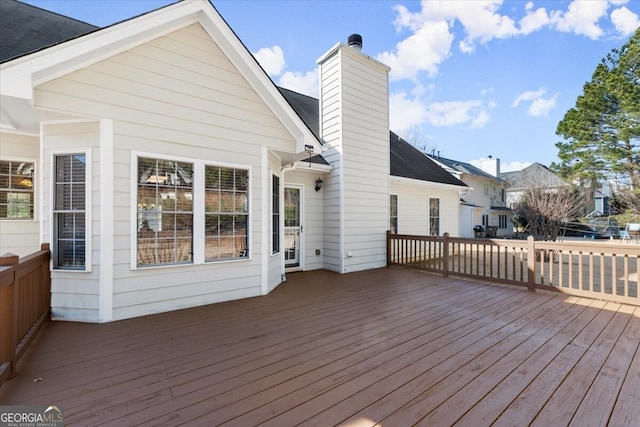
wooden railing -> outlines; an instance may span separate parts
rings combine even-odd
[[[50,252],[48,244],[41,244],[41,250],[28,256],[21,258],[15,255],[0,256],[0,385],[15,374],[17,363],[39,330],[50,318],[51,279],[49,266]]]
[[[527,240],[481,239],[451,238],[446,232],[444,236],[420,236],[389,234],[387,238],[387,264],[391,266],[402,266],[440,273],[445,276],[454,275],[495,282],[525,286],[530,290],[541,289],[559,291],[569,294],[636,305],[640,306],[639,285],[640,245],[616,241],[596,242],[592,241],[550,242],[534,241],[531,237]]]

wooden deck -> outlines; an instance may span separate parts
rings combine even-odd
[[[17,376],[0,388],[0,405],[32,404],[62,406],[67,426],[129,425],[263,425],[356,426],[448,426],[595,425],[640,426],[640,308],[630,306],[448,278],[410,270],[392,268],[342,275],[324,271],[289,274],[288,281],[267,296],[100,325],[58,322],[48,324],[24,357]]]

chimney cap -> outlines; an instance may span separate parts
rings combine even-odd
[[[362,47],[362,36],[359,34],[352,34],[348,36],[348,46],[360,50]]]

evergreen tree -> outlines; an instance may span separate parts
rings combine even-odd
[[[568,111],[558,125],[556,133],[566,141],[557,143],[559,162],[551,164],[551,169],[565,178],[571,180],[577,179],[588,180],[614,177],[626,181],[635,192],[640,191],[640,27],[627,43],[620,49],[613,49],[597,66],[591,80],[584,85],[583,94],[578,97],[575,106]]]

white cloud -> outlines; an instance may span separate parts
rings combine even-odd
[[[605,15],[609,5],[607,1],[587,1],[573,0],[570,4],[566,12],[554,11],[550,14],[552,24],[557,30],[565,32],[572,32],[579,35],[584,35],[592,39],[599,39],[603,34],[603,30],[599,27],[598,22]]]
[[[527,101],[531,101],[536,99],[540,97],[546,93],[546,89],[542,88],[536,91],[526,91],[520,94],[514,101],[512,105],[512,107],[516,107],[521,103],[519,102]]]
[[[533,163],[531,162],[514,161],[508,162],[503,162],[501,161],[500,167],[500,171],[502,172],[506,172],[519,171],[531,165]]]
[[[547,98],[540,97],[534,100],[529,107],[527,111],[528,115],[536,117],[548,115],[549,111],[556,105],[557,99],[558,94],[556,93],[553,97]]]
[[[532,12],[529,8],[528,13],[519,21],[520,33],[525,35],[533,32],[546,26],[550,23],[550,19],[545,9],[544,8],[540,8]]]
[[[628,36],[634,33],[639,26],[640,28],[640,20],[639,16],[631,11],[627,7],[622,7],[617,9],[613,10],[610,16],[611,20],[615,27],[618,32],[625,36]]]
[[[531,101],[527,110],[527,114],[535,117],[542,116],[546,116],[552,108],[556,105],[558,93],[557,93],[550,97],[545,98],[546,91],[543,87],[536,91],[526,91],[517,96],[511,106],[515,108],[522,102],[527,102]]]
[[[317,69],[304,73],[292,72],[286,71],[279,79],[278,84],[291,90],[313,97],[318,97],[319,85],[319,77]]]
[[[506,172],[519,171],[531,165],[533,162],[529,162],[515,161],[505,162],[501,160],[500,163],[500,172]],[[485,158],[475,159],[467,162],[481,169],[483,162],[487,160],[486,156]]]
[[[426,112],[427,108],[426,104],[417,98],[409,99],[404,91],[391,94],[389,99],[390,107],[390,128],[400,134],[406,134],[407,131],[420,125],[426,120]]]
[[[282,50],[279,46],[275,45],[269,48],[262,48],[257,51],[253,55],[267,73],[271,76],[279,76],[285,68],[286,64]]]
[[[419,72],[426,72],[431,75],[437,74],[438,65],[450,55],[450,49],[454,36],[450,33],[448,23],[444,21],[433,22],[422,19],[420,14],[414,14],[410,12],[402,5],[395,8],[398,13],[395,23],[397,30],[411,29],[412,34],[395,45],[394,51],[386,51],[377,55],[376,59],[390,66],[391,70],[390,80],[405,79],[416,79]]]
[[[431,103],[428,107],[426,113],[426,118],[429,123],[434,126],[453,126],[468,123],[471,128],[479,128],[484,126],[490,119],[490,115],[486,105],[481,100],[468,100],[466,101],[451,101]]]
[[[405,135],[408,131],[426,123],[438,127],[448,126],[467,125],[471,129],[484,127],[491,117],[490,111],[496,104],[492,101],[484,102],[480,100],[452,101],[436,102],[429,104],[418,98],[411,98],[404,92],[397,92],[390,95],[390,128],[401,135]]]

